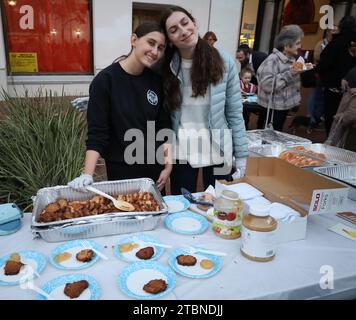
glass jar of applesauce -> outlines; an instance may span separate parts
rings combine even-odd
[[[270,206],[268,206],[257,204],[250,205],[250,213],[243,218],[241,231],[242,233],[241,254],[245,257],[253,261],[264,262],[270,261],[275,257],[276,247],[276,241],[275,237],[278,224],[276,220],[269,215]]]
[[[237,193],[229,190],[225,190],[221,192],[221,196],[214,201],[214,219],[212,225],[213,230],[215,234],[225,239],[235,239],[240,237],[240,229],[241,225],[243,208],[243,204],[239,197]]]

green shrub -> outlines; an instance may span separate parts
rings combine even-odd
[[[71,106],[69,98],[64,96],[57,96],[47,92],[38,91],[35,97],[30,97],[26,94],[25,98],[11,97],[3,90],[2,95],[5,102],[4,113],[0,119],[0,203],[7,202],[15,202],[24,210],[31,210],[32,202],[31,198],[40,188],[65,184],[79,174],[83,167],[85,151],[85,131],[86,123],[84,114],[80,112]]]

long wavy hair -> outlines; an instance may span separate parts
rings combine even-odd
[[[208,86],[211,84],[215,85],[222,80],[224,72],[224,64],[219,52],[205,41],[199,37],[194,51],[192,67],[190,73],[192,85],[192,97],[204,96],[206,94]],[[168,110],[173,111],[179,109],[182,102],[182,98],[180,90],[180,85],[177,76],[173,74],[170,67],[170,63],[174,55],[178,53],[179,61],[178,74],[181,69],[181,63],[182,59],[178,48],[173,45],[167,45],[165,51],[163,63],[163,72],[164,82],[163,86],[165,97],[165,106]],[[194,22],[196,21],[189,12],[183,8],[178,6],[170,6],[165,9],[162,15],[160,24],[165,33],[167,39],[169,39],[166,27],[166,22],[173,12],[182,12],[185,14]]]

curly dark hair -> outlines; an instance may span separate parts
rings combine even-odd
[[[198,42],[194,50],[193,61],[191,72],[192,92],[192,97],[205,96],[208,87],[211,83],[215,85],[222,80],[224,72],[224,64],[219,52],[205,41],[199,37]],[[166,108],[171,111],[179,109],[182,102],[179,81],[176,75],[173,74],[170,67],[170,63],[174,55],[177,53],[179,57],[179,63],[178,74],[181,68],[181,57],[178,48],[173,45],[167,45],[163,62],[163,68],[165,103]],[[184,13],[194,22],[195,20],[189,12],[183,8],[178,6],[169,6],[164,11],[162,15],[160,24],[168,40],[168,36],[166,26],[166,22],[172,13],[179,11]]]

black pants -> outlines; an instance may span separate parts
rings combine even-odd
[[[331,127],[333,122],[333,118],[336,113],[342,98],[342,93],[338,93],[334,92],[331,91],[326,88],[324,91],[324,106],[325,126],[327,136],[329,135]]]
[[[170,179],[171,181],[171,193],[174,195],[181,194],[181,188],[183,187],[187,189],[191,192],[196,192],[197,186],[197,180],[199,168],[193,168],[188,164],[174,164]],[[206,167],[203,167],[203,172],[204,190],[210,185],[215,185],[215,179],[220,179],[231,180],[231,172],[226,175],[214,175],[214,168],[218,168],[222,166],[210,166]]]
[[[128,179],[147,178],[151,178],[155,182],[157,181],[161,172],[164,168],[164,166],[157,164],[152,165],[140,164],[129,165],[125,163],[121,163],[115,162],[105,161],[106,165],[107,174],[108,180],[121,180]]]
[[[258,116],[257,123],[257,129],[263,129],[264,127],[264,120],[266,116],[267,115],[262,116],[265,112],[265,108],[264,108],[256,103],[243,103],[243,116],[245,123],[246,130],[248,130],[249,124],[250,114],[253,113],[257,115]]]
[[[350,127],[345,142],[344,148],[351,151],[356,152],[356,128],[354,127]]]
[[[271,120],[271,119],[273,113],[273,125],[274,130],[281,131],[283,131],[283,127],[287,116],[289,111],[290,110],[274,110],[274,115],[272,110],[271,109],[269,115],[268,124]],[[263,109],[265,110],[260,113],[261,122],[265,123],[267,115],[267,109]]]

